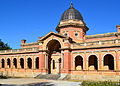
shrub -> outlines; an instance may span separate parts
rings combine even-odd
[[[119,86],[119,83],[115,82],[108,81],[100,82],[102,81],[96,82],[84,81],[82,83],[83,86]]]

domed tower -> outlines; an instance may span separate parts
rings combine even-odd
[[[57,32],[63,35],[67,36],[73,39],[73,41],[78,43],[86,41],[85,40],[86,31],[90,30],[89,29],[86,25],[84,21],[83,22],[83,18],[80,12],[74,8],[72,2],[70,5],[70,8],[63,13],[60,21],[57,27],[56,26],[56,31],[59,31]]]

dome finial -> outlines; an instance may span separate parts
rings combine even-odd
[[[73,8],[73,5],[72,0],[71,0],[70,4],[70,8]]]

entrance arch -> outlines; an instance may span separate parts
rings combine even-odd
[[[60,42],[57,40],[52,40],[48,42],[46,48],[47,46],[48,53],[47,51],[48,55],[48,74],[51,74],[51,72],[53,69],[54,67],[54,71],[56,69],[58,69],[59,72],[58,73],[60,72],[59,68],[56,68],[60,66],[53,67],[53,65],[57,65],[57,62],[53,56],[55,53],[57,55],[61,53],[61,49],[60,51],[61,46]],[[60,57],[61,56],[56,57],[59,59]],[[53,61],[54,61],[54,62],[53,63]]]
[[[103,59],[104,63],[103,61],[105,67],[106,65],[108,68],[108,70],[114,70],[114,57],[110,54],[108,54],[104,56],[104,61]]]

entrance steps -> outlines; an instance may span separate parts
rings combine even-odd
[[[60,74],[48,74],[42,75],[44,74],[40,74],[34,78],[44,79],[48,79],[57,80],[60,78]]]
[[[59,79],[60,80],[67,80],[68,78],[68,74],[61,74],[61,75]]]

